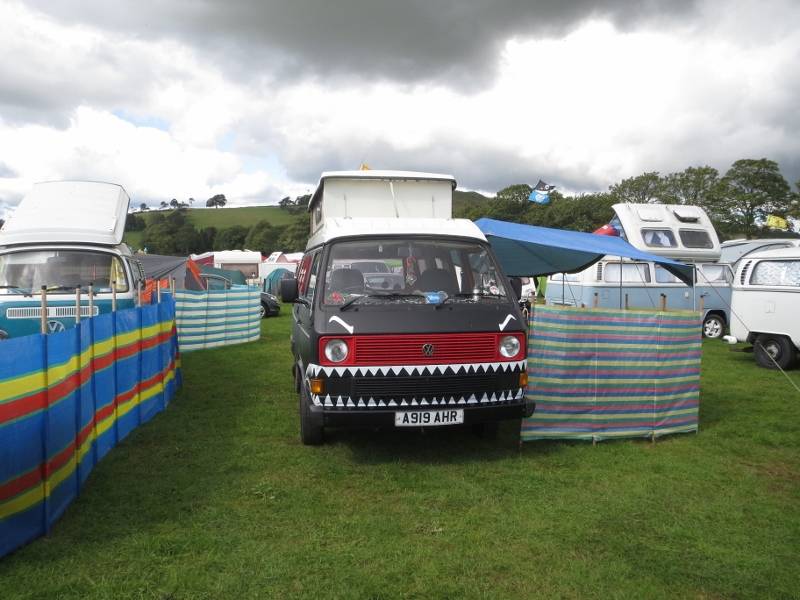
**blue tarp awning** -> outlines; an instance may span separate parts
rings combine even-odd
[[[482,218],[475,222],[488,239],[506,275],[511,276],[533,276],[575,272],[585,269],[607,255],[657,263],[689,285],[693,285],[693,267],[670,259],[638,250],[621,238],[617,237],[570,231]]]

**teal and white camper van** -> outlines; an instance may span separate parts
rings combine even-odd
[[[117,184],[94,182],[60,181],[36,184],[0,231],[0,339],[40,333],[42,325],[42,289],[47,291],[46,325],[48,332],[56,332],[75,326],[77,309],[76,288],[81,290],[80,316],[84,318],[111,311],[113,298],[118,309],[130,308],[137,303],[137,283],[145,277],[142,268],[122,239],[130,200],[124,189]],[[90,284],[94,291],[91,301],[88,295]]]
[[[702,208],[688,205],[638,204],[627,203],[613,205],[615,216],[607,227],[638,249],[691,264],[695,267],[694,286],[690,289],[672,274],[653,262],[635,261],[609,256],[581,272],[567,274],[557,273],[550,276],[545,295],[546,303],[555,305],[596,306],[607,308],[658,308],[663,296],[669,309],[703,310],[703,336],[710,338],[721,338],[730,322],[731,284],[734,275],[730,265],[720,261],[720,243],[712,223]]]

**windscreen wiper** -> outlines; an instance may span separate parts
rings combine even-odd
[[[56,291],[73,291],[79,289],[82,291],[88,291],[87,287],[81,286],[51,285],[53,286],[47,286],[46,289],[47,292]]]
[[[477,296],[482,297],[487,297],[506,298],[508,295],[500,293],[480,292],[460,292],[453,295],[456,297],[463,297],[461,298]]]

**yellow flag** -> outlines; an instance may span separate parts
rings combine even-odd
[[[773,215],[768,215],[766,221],[766,225],[771,228],[782,230],[788,230],[788,223],[785,218]]]
[[[362,162],[359,168],[359,170],[364,171],[370,170],[369,164]]]

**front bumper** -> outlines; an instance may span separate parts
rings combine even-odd
[[[311,364],[306,370],[306,386],[311,378],[322,380],[323,392],[319,394],[309,394],[311,416],[324,426],[393,426],[396,411],[412,410],[464,409],[464,424],[470,424],[531,416],[536,405],[525,398],[525,391],[520,385],[520,376],[526,370],[526,360],[512,362],[442,365],[324,367]]]

